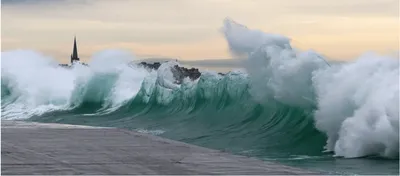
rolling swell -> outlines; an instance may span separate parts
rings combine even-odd
[[[319,156],[326,138],[313,127],[312,113],[311,109],[304,109],[290,106],[274,101],[263,104],[258,103],[252,100],[248,90],[249,85],[247,75],[240,72],[232,72],[224,76],[211,73],[206,73],[195,83],[188,81],[178,89],[172,90],[158,85],[151,75],[143,81],[140,89],[134,97],[110,113],[106,111],[113,107],[106,107],[103,98],[95,99],[87,97],[93,96],[93,92],[103,92],[96,96],[107,97],[104,92],[94,88],[88,88],[80,105],[66,111],[54,111],[29,119],[34,121],[92,125],[109,126],[141,130],[142,129],[158,134],[163,131],[161,135],[167,137],[204,146],[211,147],[233,152],[272,158],[286,158],[290,155],[310,155]],[[104,80],[98,78],[90,80],[88,85],[97,85],[91,81],[105,82]]]

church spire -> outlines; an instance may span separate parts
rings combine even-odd
[[[72,65],[73,61],[79,61],[78,52],[77,51],[76,36],[74,36],[74,41],[73,52],[71,56],[71,63]]]

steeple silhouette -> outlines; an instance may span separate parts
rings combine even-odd
[[[71,64],[75,61],[79,61],[78,52],[77,51],[76,36],[74,36],[74,41],[73,52],[71,56]]]

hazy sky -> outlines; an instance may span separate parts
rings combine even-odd
[[[230,58],[225,40],[219,30],[225,17],[229,17],[241,24],[267,32],[280,33],[291,38],[294,45],[302,49],[313,49],[329,57],[341,60],[350,59],[358,56],[367,51],[373,51],[383,53],[395,53],[399,47],[399,0],[2,0],[1,14],[2,18],[2,50],[19,49],[34,49],[54,57],[63,62],[68,62],[72,47],[73,35],[77,35],[80,58],[85,59],[95,52],[104,49],[116,48],[128,49],[138,56],[151,56],[178,57],[182,59],[213,59]]]

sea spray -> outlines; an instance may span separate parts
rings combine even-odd
[[[271,98],[289,105],[306,108],[308,104],[317,106],[314,118],[317,128],[328,136],[326,150],[335,152],[336,156],[350,157],[359,157],[373,155],[398,158],[399,154],[399,130],[398,126],[399,120],[399,78],[399,60],[395,58],[386,58],[376,55],[362,57],[353,62],[336,65],[332,68],[326,64],[324,59],[313,51],[299,52],[292,49],[287,38],[282,36],[266,34],[256,30],[251,30],[226,18],[224,25],[224,33],[233,54],[247,54],[249,62],[245,66],[250,76],[253,97],[262,102]]]
[[[318,55],[310,51],[304,52],[299,52],[293,49],[290,44],[290,40],[286,37],[278,34],[267,34],[257,30],[252,30],[229,19],[225,19],[223,31],[225,35],[232,54],[247,55],[248,60],[243,64],[250,76],[251,86],[250,92],[252,93],[254,98],[260,102],[268,101],[270,99],[274,99],[289,105],[298,106],[306,108],[314,105],[314,92],[311,82],[312,72],[325,66],[324,60],[320,59]]]
[[[2,88],[5,88],[10,95],[6,96],[2,93],[2,118],[15,118],[24,119],[36,115],[56,110],[66,110],[76,108],[84,104],[95,102],[101,102],[103,107],[117,109],[117,107],[133,98],[140,88],[142,79],[148,74],[145,70],[140,68],[133,69],[127,64],[135,58],[124,51],[108,50],[95,54],[90,63],[90,67],[77,64],[70,69],[59,67],[57,62],[48,57],[44,56],[37,52],[33,51],[17,50],[17,51],[2,52]]]
[[[184,79],[181,84],[177,84],[171,71],[176,62],[163,63],[159,70],[150,71],[130,63],[136,57],[126,51],[114,50],[106,50],[93,55],[88,67],[78,65],[70,69],[60,68],[55,60],[34,51],[19,50],[2,52],[2,119],[22,119],[36,121],[105,126],[133,129],[182,141],[213,148],[275,161],[286,162],[300,160],[304,167],[361,173],[379,172],[388,167],[393,168],[386,173],[398,173],[398,160],[388,162],[383,165],[364,166],[364,160],[358,164],[345,164],[357,160],[347,160],[333,159],[330,153],[323,153],[324,150],[333,152],[335,156],[352,157],[362,157],[372,155],[398,159],[398,124],[399,117],[398,60],[377,55],[365,55],[355,61],[327,64],[323,57],[313,51],[299,51],[292,47],[288,38],[277,34],[267,34],[261,31],[250,29],[231,20],[225,20],[223,30],[231,50],[234,55],[246,58],[243,66],[245,70],[234,70],[223,76],[211,71],[202,71],[201,77],[196,80]],[[358,167],[363,167],[363,171],[358,172]]]
[[[39,115],[51,110],[62,109],[67,109],[73,91],[75,87],[73,83],[74,79],[74,74],[61,68],[51,65],[56,63],[51,59],[39,53],[32,51],[17,50],[17,51],[2,52],[1,63],[2,61],[2,88],[6,88],[10,94],[7,98],[2,96],[2,117],[25,118],[29,117],[35,114]],[[3,100],[7,100],[7,102],[3,102]]]
[[[107,91],[108,94],[104,97],[106,101],[103,106],[106,112],[111,112],[117,110],[121,106],[125,104],[136,96],[141,87],[142,83],[144,79],[149,73],[144,69],[130,65],[130,64],[136,57],[131,53],[127,51],[121,50],[106,50],[94,54],[92,58],[90,63],[90,67],[95,75],[104,74],[113,74],[115,77],[115,81],[110,85],[111,89]]]
[[[356,157],[372,155],[381,155],[379,156],[398,158],[399,146],[399,60],[390,58],[386,58],[375,55],[365,55],[353,62],[344,64],[315,73],[314,82],[318,97],[318,108],[315,114],[316,127],[327,134],[328,138],[326,150],[335,152],[337,156],[350,157]]]

